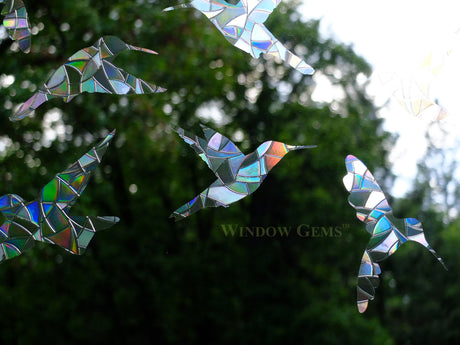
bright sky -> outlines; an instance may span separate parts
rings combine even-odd
[[[361,0],[305,0],[301,10],[306,19],[315,18],[322,18],[321,30],[325,36],[332,36],[343,42],[353,44],[356,52],[366,58],[374,66],[373,80],[369,92],[376,97],[377,105],[391,95],[390,89],[391,83],[384,83],[394,71],[401,76],[416,66],[420,66],[431,52],[437,58],[442,68],[431,84],[430,95],[433,101],[437,98],[449,113],[441,124],[451,132],[449,142],[456,142],[460,128],[460,108],[458,104],[459,94],[456,84],[460,78],[460,64],[451,62],[459,61],[460,49],[454,50],[447,60],[441,60],[447,50],[455,48],[454,43],[460,46],[460,35],[454,36],[460,27],[460,0],[389,0],[383,1]],[[416,173],[416,163],[424,154],[426,147],[425,132],[430,120],[418,118],[404,111],[397,101],[392,101],[379,115],[386,119],[385,127],[388,131],[398,133],[400,137],[390,156],[394,173],[399,177],[391,193],[395,196],[403,196],[408,189]]]

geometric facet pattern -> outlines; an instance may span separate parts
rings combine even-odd
[[[114,134],[113,131],[100,143],[84,155],[67,169],[59,174],[42,189],[37,199],[27,203],[19,195],[9,194],[0,197],[0,210],[7,220],[0,227],[0,261],[9,259],[19,255],[33,246],[34,241],[39,241],[59,245],[69,252],[80,255],[84,252],[96,231],[108,228],[119,221],[118,217],[108,216],[72,216],[68,214],[70,209],[84,191],[92,174],[101,161]]]
[[[358,309],[362,313],[367,309],[368,301],[374,299],[375,291],[379,283],[379,275],[381,271],[378,262],[384,260],[395,252],[399,246],[407,241],[414,241],[419,243],[430,251],[447,270],[443,261],[430,246],[425,237],[421,222],[414,218],[399,219],[393,216],[392,211],[381,189],[372,174],[362,162],[352,155],[347,155],[345,162],[348,173],[343,179],[343,183],[350,194],[348,201],[356,209],[358,219],[365,223],[367,231],[372,235],[363,255],[358,275],[357,298]]]
[[[289,151],[314,147],[316,146],[293,146],[275,141],[268,141],[263,143],[252,153],[245,155],[239,150],[233,142],[221,134],[202,125],[205,139],[187,132],[180,128],[175,130],[183,140],[190,145],[216,175],[218,179],[196,197],[173,212],[170,217],[174,217],[176,221],[187,217],[205,207],[216,207],[221,206],[226,207],[252,193],[259,187],[269,172]]]
[[[250,54],[252,57],[257,58],[263,53],[277,57],[289,64],[292,67],[304,74],[314,74],[314,69],[303,60],[285,48],[263,24],[278,5],[281,0],[242,0],[235,5],[230,4],[223,0],[194,0],[188,3],[164,9],[163,11],[169,11],[180,8],[195,8],[203,13],[217,28],[232,45]]]
[[[127,44],[115,36],[104,36],[97,41],[94,45],[80,50],[71,56],[64,65],[61,65],[51,76],[45,84],[10,117],[11,120],[18,120],[22,119],[28,115],[43,103],[53,98],[59,97],[68,102],[78,95],[84,92],[93,93],[104,93],[121,95],[134,94],[146,94],[164,92],[164,88],[156,86],[134,76],[117,67],[113,62],[117,55],[126,50],[135,50],[157,55],[157,53],[149,49],[137,47]]]
[[[20,48],[23,52],[28,53],[30,52],[31,38],[31,33],[30,26],[26,9],[24,3],[20,0],[0,0],[0,7],[2,3],[4,3],[4,7],[1,13],[4,17],[3,24],[9,35],[11,39],[17,41]]]

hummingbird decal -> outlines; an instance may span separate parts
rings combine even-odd
[[[360,313],[364,312],[367,308],[369,300],[374,299],[375,291],[379,283],[380,267],[378,263],[391,255],[403,244],[408,241],[415,241],[427,248],[447,270],[443,261],[427,242],[421,222],[414,218],[399,219],[393,216],[392,211],[384,194],[372,174],[360,160],[352,155],[347,155],[345,162],[348,173],[343,179],[344,187],[351,193],[347,201],[357,210],[357,218],[366,224],[366,230],[372,235],[362,257],[358,275],[357,296],[357,305]]]
[[[179,128],[175,130],[183,140],[191,146],[217,176],[217,180],[197,196],[176,210],[170,215],[177,221],[194,213],[205,207],[224,207],[243,198],[257,190],[271,169],[290,151],[315,147],[317,146],[294,146],[275,141],[267,141],[262,144],[253,152],[247,155],[243,154],[232,141],[214,130],[201,125],[205,138],[198,137]]]
[[[272,55],[279,58],[301,73],[310,75],[314,73],[314,69],[302,59],[291,52],[265,27],[264,23],[272,12],[277,7],[281,0],[241,0],[235,5],[227,3],[225,0],[194,0],[188,3],[166,8],[162,11],[169,11],[181,8],[195,8],[204,14],[217,28],[232,45],[250,54],[252,57],[257,58],[262,54]]]
[[[4,16],[3,25],[7,31],[11,39],[17,41],[21,50],[26,53],[30,53],[31,39],[31,33],[30,24],[28,19],[28,15],[24,4],[22,0],[0,0],[0,6],[4,3],[4,7],[1,13]]]
[[[153,54],[158,54],[151,50],[127,44],[115,36],[103,36],[94,45],[80,50],[71,56],[64,65],[60,66],[37,92],[10,116],[10,120],[16,121],[22,119],[30,114],[43,103],[53,98],[60,97],[67,103],[82,92],[94,93],[104,93],[121,95],[132,94],[146,94],[163,92],[167,89],[153,85],[126,72],[113,64],[113,60],[123,51],[132,50]]]
[[[69,216],[69,211],[85,189],[91,176],[100,163],[115,132],[114,130],[103,141],[94,147],[66,170],[56,175],[41,191],[38,197],[31,202],[27,202],[19,196],[14,194],[8,194],[0,197],[0,212],[5,216],[6,220],[0,227],[0,261],[10,259],[19,255],[33,246],[35,241],[39,241],[57,245],[74,254],[83,254],[95,232],[109,227],[118,222],[119,218],[111,216]]]

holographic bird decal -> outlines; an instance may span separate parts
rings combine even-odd
[[[267,141],[262,144],[252,153],[245,155],[240,151],[232,141],[214,130],[201,125],[205,138],[198,137],[179,128],[175,130],[183,140],[191,146],[217,176],[217,180],[197,196],[173,212],[170,217],[174,217],[176,221],[184,218],[196,212],[205,207],[224,207],[243,198],[257,190],[271,169],[290,151],[315,147],[317,146],[294,146],[275,141]]]
[[[5,16],[3,21],[3,25],[7,31],[11,39],[17,41],[20,49],[26,53],[30,53],[31,39],[31,33],[30,24],[28,19],[28,15],[23,1],[19,0],[0,0],[0,6],[4,3],[4,7],[1,14]]]
[[[379,283],[380,267],[378,263],[391,255],[404,243],[408,241],[416,241],[428,249],[447,270],[444,262],[429,245],[425,237],[421,222],[414,218],[399,219],[393,216],[392,211],[386,199],[384,194],[371,173],[361,161],[352,155],[347,155],[345,162],[348,173],[343,179],[344,187],[351,193],[347,201],[356,209],[358,219],[366,224],[366,229],[372,236],[363,255],[358,275],[357,298],[357,305],[360,313],[364,312],[367,308],[369,300],[374,299],[375,291]]]
[[[84,92],[93,93],[104,93],[121,95],[132,94],[147,94],[167,91],[164,88],[156,86],[134,76],[115,66],[113,62],[117,55],[124,51],[129,50],[141,51],[152,54],[158,54],[151,50],[134,46],[127,44],[120,39],[114,36],[104,36],[97,41],[94,45],[80,50],[71,56],[64,65],[60,66],[52,75],[46,83],[9,118],[12,120],[21,120],[37,108],[43,103],[53,98],[62,97],[66,103],[78,95]]]
[[[225,0],[194,0],[188,3],[166,8],[162,11],[169,11],[181,8],[195,8],[203,13],[217,28],[232,45],[248,53],[254,58],[258,58],[262,53],[278,57],[303,74],[314,74],[314,69],[303,60],[285,48],[285,46],[276,39],[270,31],[265,27],[264,23],[272,12],[277,7],[281,0],[241,0],[235,5],[227,3]]]
[[[19,255],[34,245],[34,240],[57,245],[72,253],[80,255],[84,252],[96,231],[108,228],[119,221],[118,217],[108,216],[69,216],[69,211],[84,191],[92,174],[101,161],[114,135],[113,131],[100,143],[84,155],[67,169],[59,174],[42,189],[37,199],[27,202],[19,196],[14,194],[8,194],[0,197],[0,210],[7,220],[0,227],[0,261],[10,259]]]

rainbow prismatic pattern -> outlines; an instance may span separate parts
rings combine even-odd
[[[94,45],[80,50],[71,56],[64,65],[60,66],[37,92],[17,109],[10,117],[11,120],[20,120],[29,115],[43,103],[53,98],[60,97],[67,103],[82,92],[94,93],[104,93],[121,95],[132,94],[147,94],[165,92],[164,88],[151,84],[128,73],[116,66],[113,62],[117,55],[126,50],[140,51],[152,54],[158,54],[151,50],[127,44],[115,36],[103,36]]]
[[[208,0],[194,0],[188,3],[164,9],[164,11],[169,11],[180,8],[187,8],[191,7],[195,8],[204,14],[217,28],[232,45],[250,54],[252,57],[257,58],[262,54],[272,55],[281,59],[303,74],[313,74],[315,70],[302,59],[291,52],[281,43],[274,36],[265,26],[264,23],[272,12],[277,7],[281,0],[242,0],[235,5],[227,3],[226,1]]]
[[[400,245],[408,241],[415,241],[427,248],[438,260],[446,268],[442,260],[430,246],[425,237],[421,222],[414,218],[399,219],[393,216],[392,211],[381,189],[372,174],[360,160],[352,155],[347,155],[345,162],[348,173],[343,179],[344,187],[351,193],[347,201],[356,209],[358,219],[366,224],[366,230],[370,233],[371,237],[363,255],[358,275],[357,298],[358,309],[362,314],[367,308],[369,300],[374,299],[375,291],[379,283],[380,266],[377,262],[384,260],[395,252]]]
[[[85,250],[96,231],[108,228],[119,221],[118,217],[108,216],[69,216],[69,210],[85,190],[91,176],[100,163],[114,134],[112,131],[104,140],[89,151],[67,169],[59,174],[42,189],[37,199],[26,203],[19,195],[9,194],[0,197],[0,210],[7,220],[0,227],[0,261],[10,259],[19,255],[34,245],[34,240],[57,245],[74,254],[82,254]]]
[[[178,220],[187,217],[205,207],[215,207],[222,206],[227,207],[232,203],[238,201],[257,190],[269,172],[289,151],[314,147],[316,146],[294,146],[275,141],[268,141],[263,143],[253,152],[247,155],[243,154],[234,143],[224,136],[212,129],[202,126],[205,139],[187,132],[181,128],[175,129],[180,137],[193,148],[215,174],[218,179],[196,197],[173,212],[171,216]]]
[[[4,17],[3,24],[7,31],[11,39],[17,41],[20,48],[23,52],[28,53],[30,52],[31,42],[31,33],[30,24],[28,18],[28,14],[23,1],[19,0],[0,0],[0,7],[3,2],[4,7],[1,13]]]

